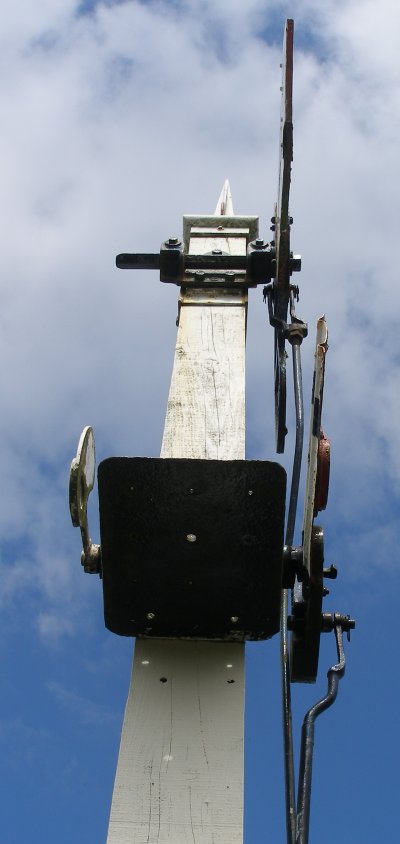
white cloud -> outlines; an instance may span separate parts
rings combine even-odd
[[[67,688],[57,681],[48,681],[47,686],[50,693],[57,701],[61,706],[71,713],[74,717],[78,717],[80,722],[93,727],[108,725],[115,723],[116,717],[106,706],[97,702],[88,699]]]
[[[219,2],[97,4],[95,15],[76,16],[77,3],[65,2],[20,3],[10,8],[3,49],[1,161],[7,163],[1,201],[3,205],[0,341],[2,483],[6,493],[0,520],[4,536],[24,537],[29,564],[20,561],[7,570],[5,596],[32,588],[32,572],[43,603],[37,613],[38,630],[46,638],[76,629],[79,614],[73,611],[73,594],[88,602],[89,586],[79,579],[79,537],[70,527],[67,496],[67,471],[82,427],[94,424],[99,458],[114,453],[158,454],[173,353],[177,291],[149,276],[117,272],[113,267],[116,251],[155,250],[163,238],[180,230],[182,213],[212,210],[226,174],[231,180],[236,211],[261,213],[263,232],[268,227],[276,192],[279,112],[280,56],[275,24],[285,4]],[[360,512],[372,494],[382,502],[386,483],[398,494],[400,463],[392,440],[398,413],[398,356],[394,353],[399,297],[396,260],[399,96],[395,82],[400,69],[396,38],[397,7],[388,0],[381,4],[324,2],[293,3],[299,47],[295,59],[295,146],[293,174],[293,245],[304,254],[299,312],[310,323],[310,338],[304,343],[304,372],[312,366],[314,322],[326,310],[331,333],[324,421],[332,440],[338,493],[355,495],[359,491]],[[249,428],[264,457],[273,455],[271,393],[264,411],[259,409],[272,362],[271,335],[259,292],[253,295],[249,329],[249,404],[255,411]],[[270,27],[272,47],[258,35]],[[386,516],[389,533],[394,519],[389,505]],[[335,504],[344,520],[352,510]],[[393,21],[382,38],[383,20]]]

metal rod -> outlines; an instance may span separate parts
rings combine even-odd
[[[339,686],[339,682],[345,671],[345,659],[342,628],[341,624],[336,624],[334,628],[338,655],[338,664],[329,669],[327,674],[328,680],[328,690],[326,696],[314,705],[306,714],[303,722],[301,744],[299,771],[299,787],[298,794],[296,844],[308,844],[312,777],[315,722],[316,718],[333,704],[337,696]]]
[[[295,844],[296,837],[296,803],[294,765],[292,719],[291,706],[290,671],[289,643],[287,623],[289,590],[283,590],[281,605],[281,674],[282,706],[284,745],[284,763],[287,840],[288,844]],[[304,418],[300,345],[302,340],[302,336],[295,336],[292,340],[293,377],[296,414],[296,436],[289,506],[285,540],[285,544],[289,547],[293,546],[293,541],[296,517],[304,437]]]
[[[281,670],[282,712],[283,723],[284,757],[285,799],[286,815],[287,844],[295,844],[296,838],[296,802],[295,787],[293,741],[290,676],[289,644],[287,623],[289,590],[284,589],[282,593],[281,608],[281,636],[280,640]]]

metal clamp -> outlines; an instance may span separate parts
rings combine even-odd
[[[248,243],[247,255],[234,255],[215,248],[210,253],[188,254],[184,251],[182,243],[177,237],[171,237],[162,243],[159,253],[123,253],[116,256],[116,266],[121,269],[160,269],[160,281],[184,286],[209,287],[219,285],[226,287],[254,287],[273,278],[276,272],[276,254],[274,246],[258,238]],[[293,264],[293,270],[299,269],[297,259]]]

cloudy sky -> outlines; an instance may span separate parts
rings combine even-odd
[[[156,274],[121,273],[113,266],[116,252],[157,250],[162,239],[181,231],[182,213],[213,212],[223,180],[229,176],[236,213],[259,214],[261,232],[267,237],[277,187],[281,44],[285,16],[295,18],[294,157],[291,204],[294,250],[303,256],[299,313],[311,326],[303,357],[306,397],[309,393],[316,318],[325,312],[330,334],[323,424],[332,441],[332,474],[329,506],[324,518],[327,560],[340,568],[325,609],[353,613],[359,625],[347,649],[348,666],[336,706],[318,721],[311,840],[373,843],[394,840],[399,756],[397,618],[400,453],[397,440],[400,414],[398,327],[400,299],[397,259],[400,103],[399,6],[392,0],[295,0],[290,4],[268,0],[35,0],[3,1],[0,62],[2,193],[0,347],[1,411],[0,609],[1,629],[0,777],[4,844],[21,844],[25,840],[98,843],[105,840],[122,715],[128,686],[132,643],[104,631],[100,582],[81,572],[79,538],[72,528],[68,508],[68,470],[83,426],[94,425],[98,459],[123,454],[158,456],[174,350],[177,289],[159,283]],[[285,841],[281,757],[278,641],[248,646],[246,844]],[[260,290],[251,291],[248,337],[247,456],[274,460],[272,389],[272,339]],[[336,660],[333,638],[324,637],[318,686],[294,689],[296,729],[307,707],[324,693],[326,669]],[[98,539],[95,494],[90,509],[92,537]],[[293,438],[289,436],[284,464],[289,466]]]

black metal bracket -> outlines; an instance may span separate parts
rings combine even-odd
[[[162,243],[159,253],[123,253],[116,256],[116,266],[121,269],[149,270],[160,270],[160,281],[186,287],[190,286],[199,287],[221,286],[228,287],[254,287],[273,278],[276,272],[276,254],[274,246],[259,238],[249,243],[246,255],[233,255],[218,249],[206,254],[186,254],[181,241],[176,237],[172,237]],[[295,271],[299,259],[293,259],[293,268]]]

